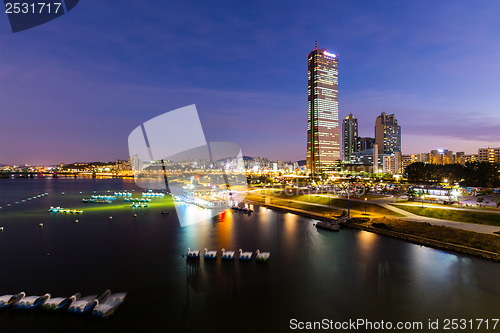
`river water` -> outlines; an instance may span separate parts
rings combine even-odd
[[[422,321],[424,329],[413,332],[428,332],[428,320],[439,320],[441,329],[446,318],[491,320],[500,316],[500,265],[478,258],[434,249],[358,230],[344,229],[337,233],[315,229],[313,220],[290,214],[284,214],[264,208],[255,207],[252,216],[227,211],[208,222],[180,227],[170,198],[160,199],[154,207],[134,210],[120,198],[110,205],[81,204],[81,198],[126,189],[141,192],[131,180],[123,179],[0,179],[0,225],[5,228],[0,234],[0,295],[24,291],[29,295],[40,295],[48,292],[54,297],[68,296],[75,293],[94,294],[110,289],[115,292],[128,292],[128,299],[109,320],[101,320],[90,315],[81,316],[64,313],[9,311],[0,312],[0,331],[5,332],[281,332],[290,331],[290,320],[315,321],[326,319],[337,321],[364,319],[371,321]],[[230,261],[190,261],[183,257],[187,247],[194,249],[259,250],[272,252],[269,263]],[[47,213],[49,206],[84,209],[81,215]],[[500,331],[500,323],[495,330],[460,330],[464,332],[485,332]],[[43,192],[49,195],[32,198]]]

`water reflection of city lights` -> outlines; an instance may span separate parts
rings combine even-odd
[[[218,226],[218,235],[219,241],[220,241],[225,244],[229,244],[230,238],[231,240],[231,236],[233,217],[233,212],[230,210],[226,210],[219,215],[219,222],[221,222]]]
[[[370,252],[374,250],[374,247],[377,240],[380,236],[377,235],[373,233],[364,231],[360,231],[358,235],[359,240],[361,249],[366,252]]]
[[[283,228],[285,235],[284,235],[287,240],[293,243],[296,237],[296,236],[298,220],[298,215],[287,213],[281,215],[283,220]]]

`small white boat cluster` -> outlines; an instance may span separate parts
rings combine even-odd
[[[149,192],[143,192],[142,195],[144,197],[164,197],[165,195],[165,193],[157,192],[147,191]]]
[[[132,195],[132,193],[130,192],[123,191],[125,192],[114,192],[114,195],[117,196],[131,197]]]
[[[147,198],[125,198],[124,201],[127,202],[151,202],[151,199]]]
[[[146,208],[150,207],[150,204],[146,203],[139,202],[135,202],[131,204],[131,207],[136,208]]]
[[[245,252],[240,248],[238,251],[238,259],[244,261],[248,261],[252,260],[253,256],[253,252]],[[255,258],[259,261],[268,261],[270,257],[270,252],[261,252],[258,248],[255,252]],[[223,247],[221,250],[221,259],[226,260],[233,260],[235,256],[235,251],[227,251]],[[218,251],[216,250],[209,251],[206,247],[204,250],[204,259],[216,259],[218,256]],[[186,254],[187,258],[199,259],[201,251],[199,250],[192,250],[189,248],[187,248],[188,252]]]
[[[17,201],[13,204],[18,204],[23,202],[30,201],[34,199],[40,198],[45,196],[49,194],[47,193],[42,193],[37,195],[36,195],[32,197],[29,197],[20,201]],[[12,206],[12,204],[11,203],[7,203],[6,206]],[[4,208],[2,207],[4,206],[0,206],[0,209]]]
[[[55,207],[51,206],[48,211],[52,213],[64,213],[79,214],[83,213],[83,210],[69,209],[64,208],[60,207]]]
[[[48,293],[42,296],[28,296],[23,292],[13,295],[8,295],[0,296],[0,309],[10,308],[15,309],[30,310],[38,308],[49,311],[62,311],[67,310],[69,312],[80,314],[91,312],[98,317],[106,318],[113,314],[120,305],[125,301],[126,293],[119,293],[111,294],[111,290],[107,290],[99,295],[92,295],[83,297],[78,293],[66,298],[61,297],[53,298]]]
[[[111,200],[116,200],[116,196],[108,195],[92,195],[92,197],[90,198],[94,199]]]

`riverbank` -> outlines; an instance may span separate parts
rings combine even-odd
[[[481,211],[474,211],[457,208],[439,207],[435,208],[429,207],[422,207],[414,205],[397,204],[392,206],[394,206],[398,208],[414,214],[426,217],[459,222],[463,222],[496,226],[500,226],[500,213]]]
[[[357,218],[351,218],[345,225],[349,227],[367,231],[412,242],[418,244],[435,248],[472,255],[495,261],[500,263],[500,237],[441,226],[432,225],[428,223],[407,221],[383,218],[379,219]]]
[[[482,234],[477,232],[461,230],[442,226],[437,226],[422,222],[405,221],[392,218],[351,218],[348,222],[343,224],[343,226],[375,233],[408,241],[413,243],[449,251],[467,254],[498,262],[500,262],[500,237],[493,235]],[[286,213],[291,213],[314,219],[325,221],[335,221],[340,215],[335,216],[331,215],[327,216],[315,212],[273,204],[268,204],[252,200],[244,199],[246,203],[253,204]]]

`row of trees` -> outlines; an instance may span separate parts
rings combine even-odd
[[[457,164],[440,165],[434,164],[425,164],[420,162],[416,162],[408,166],[404,171],[409,182],[415,183],[448,182],[452,183],[456,182],[463,186],[492,187],[500,186],[500,164],[496,163],[480,162],[466,163],[465,165]]]

